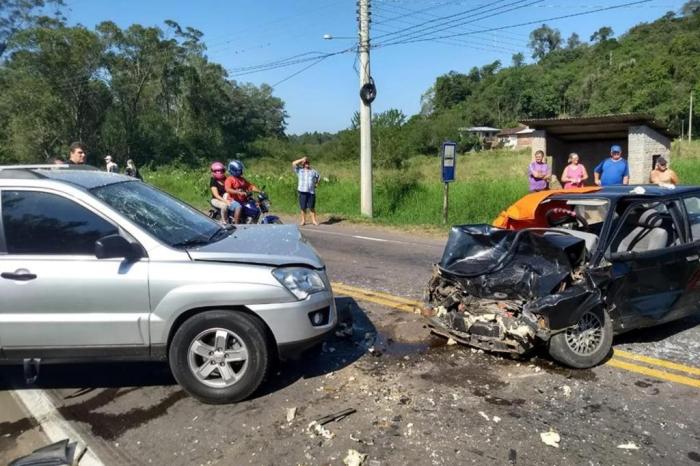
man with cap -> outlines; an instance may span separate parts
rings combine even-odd
[[[110,154],[104,157],[104,158],[106,165],[106,171],[112,173],[118,173],[118,166],[113,160]]]
[[[594,170],[594,176],[595,184],[599,186],[607,186],[612,185],[629,184],[629,168],[626,160],[622,158],[622,148],[618,145],[612,145],[610,151],[610,158],[606,159],[597,165]]]
[[[677,174],[672,169],[668,168],[667,160],[662,156],[658,156],[655,167],[650,173],[649,181],[653,184],[664,185],[677,185],[679,181]]]

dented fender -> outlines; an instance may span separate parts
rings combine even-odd
[[[591,309],[605,306],[599,288],[590,288],[586,286],[573,286],[560,293],[549,295],[528,303],[524,306],[524,310],[529,311],[536,315],[540,315],[545,319],[547,326],[552,334],[558,333],[569,328],[577,323],[585,312]]]

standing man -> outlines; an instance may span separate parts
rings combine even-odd
[[[320,175],[316,170],[311,168],[308,158],[306,156],[292,162],[293,169],[298,178],[298,186],[299,204],[301,212],[301,216],[300,225],[305,225],[306,221],[306,209],[310,211],[313,225],[318,225],[315,209],[315,190],[318,185],[320,179]]]
[[[529,190],[531,192],[536,192],[548,189],[551,175],[548,165],[544,160],[544,153],[541,149],[535,152],[535,161],[530,164],[528,168]]]
[[[677,185],[679,181],[677,174],[673,170],[669,168],[666,159],[662,156],[658,156],[655,167],[650,173],[650,183],[663,186],[664,185]]]
[[[70,145],[70,149],[68,161],[65,163],[72,164],[81,165],[86,163],[86,159],[85,146],[79,142],[75,142]]]
[[[106,165],[106,171],[112,173],[119,173],[118,166],[113,160],[111,156],[112,155],[108,155],[104,158]]]
[[[625,185],[629,184],[629,168],[626,160],[622,158],[622,148],[618,145],[612,145],[610,151],[610,158],[606,159],[597,165],[594,170],[594,179],[596,185],[601,186],[619,185],[621,184]]]

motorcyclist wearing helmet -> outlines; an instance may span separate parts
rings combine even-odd
[[[234,212],[234,223],[239,224],[243,205],[247,199],[247,195],[248,191],[261,192],[257,187],[249,182],[243,177],[244,167],[243,163],[239,160],[231,160],[228,165],[228,170],[230,175],[225,181],[225,190],[228,195],[231,202],[229,209]]]
[[[225,171],[225,166],[220,162],[216,161],[211,164],[210,169],[211,173],[210,186],[211,196],[210,204],[215,208],[219,209],[221,213],[221,220],[224,224],[229,222],[229,217],[228,213],[230,208],[230,202],[225,198],[226,194],[225,183],[226,176]]]

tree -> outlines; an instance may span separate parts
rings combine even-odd
[[[591,35],[590,40],[592,42],[599,42],[597,43],[603,42],[611,38],[614,34],[613,28],[606,26],[600,28],[595,32]]]
[[[578,34],[574,32],[570,36],[567,40],[567,49],[574,49],[579,47],[583,44],[582,43]]]
[[[14,35],[19,31],[33,27],[42,21],[46,22],[49,18],[42,15],[36,13],[51,4],[57,8],[55,15],[56,22],[61,23],[65,20],[60,12],[60,7],[64,6],[63,0],[0,0],[0,58],[7,49],[9,43]]]
[[[688,0],[683,6],[681,10],[682,15],[686,17],[692,16],[700,13],[700,0]]]
[[[532,57],[538,60],[542,59],[551,52],[560,48],[562,40],[559,30],[551,28],[544,23],[542,26],[534,30],[530,34],[530,39],[528,45],[533,51]]]
[[[524,53],[519,52],[512,55],[512,66],[517,68],[523,66],[524,64],[525,58],[523,54]]]

